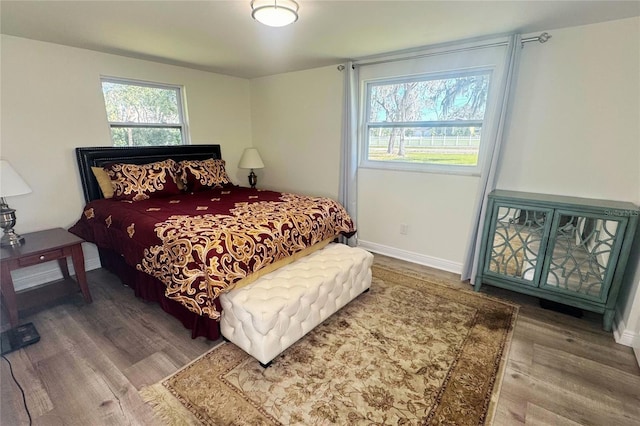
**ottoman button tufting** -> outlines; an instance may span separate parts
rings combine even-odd
[[[350,247],[342,244],[329,244],[324,248],[264,276],[243,288],[232,290],[219,296],[223,310],[220,323],[221,332],[224,337],[258,360],[263,366],[269,364],[278,355],[327,318],[370,287],[373,255],[363,249]]]

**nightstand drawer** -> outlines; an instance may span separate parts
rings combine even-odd
[[[58,249],[41,254],[37,255],[26,256],[18,259],[18,263],[20,267],[24,267],[62,258],[63,256],[63,249]]]

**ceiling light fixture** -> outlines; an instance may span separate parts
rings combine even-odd
[[[294,0],[252,0],[251,5],[252,11],[251,16],[257,21],[269,26],[276,27],[280,27],[288,25],[298,20],[298,16],[299,4]]]

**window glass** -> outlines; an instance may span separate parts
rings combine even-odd
[[[483,124],[485,117],[491,73],[487,71],[479,71],[472,73],[439,75],[435,76],[428,75],[406,79],[380,80],[366,83],[366,108],[364,166],[409,164],[414,166],[418,165],[453,166],[459,169],[468,168],[475,171],[478,167]]]
[[[178,145],[186,143],[186,129],[182,105],[182,95],[180,87],[115,79],[102,79],[102,86],[107,116],[111,130],[112,141],[114,146],[141,146],[164,145]]]

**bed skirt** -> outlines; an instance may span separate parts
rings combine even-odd
[[[136,296],[144,300],[158,303],[163,310],[179,320],[187,329],[191,330],[192,338],[203,336],[211,340],[217,340],[220,336],[219,321],[193,313],[179,303],[164,296],[165,286],[159,280],[128,265],[121,256],[110,250],[98,248],[102,266],[119,277],[122,283],[132,288]],[[215,299],[216,309],[221,312],[219,299]]]

